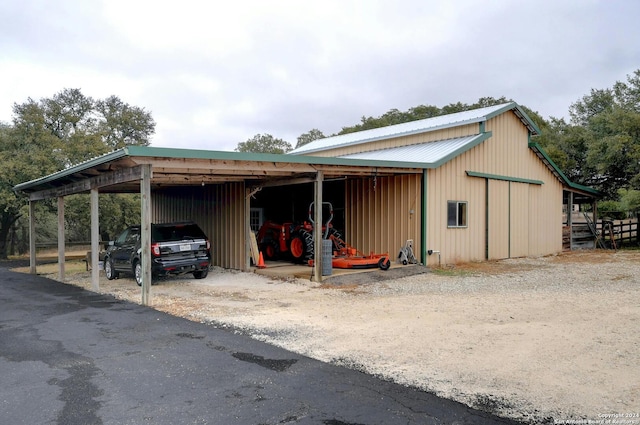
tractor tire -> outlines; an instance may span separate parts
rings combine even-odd
[[[278,245],[276,241],[272,239],[265,239],[260,245],[260,250],[263,254],[265,260],[277,260],[280,256],[280,250]]]
[[[342,234],[338,231],[333,228],[330,228],[328,234],[328,239],[331,239],[332,235],[334,238],[333,245],[332,249],[335,251],[339,251],[340,249],[345,247],[343,243]],[[342,242],[338,242],[338,241],[342,241]]]
[[[303,229],[299,229],[293,236],[290,243],[290,252],[293,260],[297,262],[304,263],[313,258],[314,254],[313,238],[311,233]]]

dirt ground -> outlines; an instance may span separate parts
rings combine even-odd
[[[322,285],[303,279],[274,279],[250,273],[213,270],[206,279],[197,280],[186,277],[162,280],[152,287],[152,307],[189,319],[224,327],[313,358],[342,365],[441,395],[504,416],[533,423],[614,423],[640,424],[640,251],[584,251],[545,257],[467,264],[412,276],[362,283],[343,282],[339,285]],[[111,281],[101,279],[100,291],[140,303],[140,290],[129,277]],[[89,288],[89,273],[76,273],[66,281]]]

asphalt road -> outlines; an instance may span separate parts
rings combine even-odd
[[[423,392],[387,382],[359,372],[319,362],[254,340],[230,330],[192,322],[144,307],[40,277],[11,272],[0,262],[0,423],[13,424],[269,424],[373,425],[378,424],[510,424],[514,423]]]

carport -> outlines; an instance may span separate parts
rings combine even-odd
[[[130,146],[87,161],[50,175],[15,186],[14,190],[28,195],[30,216],[30,272],[36,274],[35,216],[35,203],[42,200],[58,198],[58,261],[60,278],[64,279],[65,238],[64,215],[64,196],[80,193],[90,193],[91,217],[91,263],[98,265],[100,244],[98,202],[100,193],[141,193],[141,228],[143,277],[142,292],[142,304],[150,304],[151,272],[151,223],[187,219],[198,221],[212,241],[212,263],[218,266],[246,271],[250,270],[250,211],[252,195],[263,188],[268,187],[313,183],[313,200],[317,206],[323,203],[323,182],[332,179],[367,177],[373,178],[404,175],[423,175],[424,164],[419,163],[303,156],[280,155]],[[322,281],[321,239],[314,235],[315,255],[314,280]],[[91,285],[94,290],[99,290],[99,267],[92,267]],[[314,221],[322,224],[322,208],[314,208]]]

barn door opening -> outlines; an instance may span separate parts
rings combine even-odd
[[[487,228],[487,259],[492,260],[527,256],[529,252],[529,184],[509,181],[487,179],[487,218],[486,222]]]

